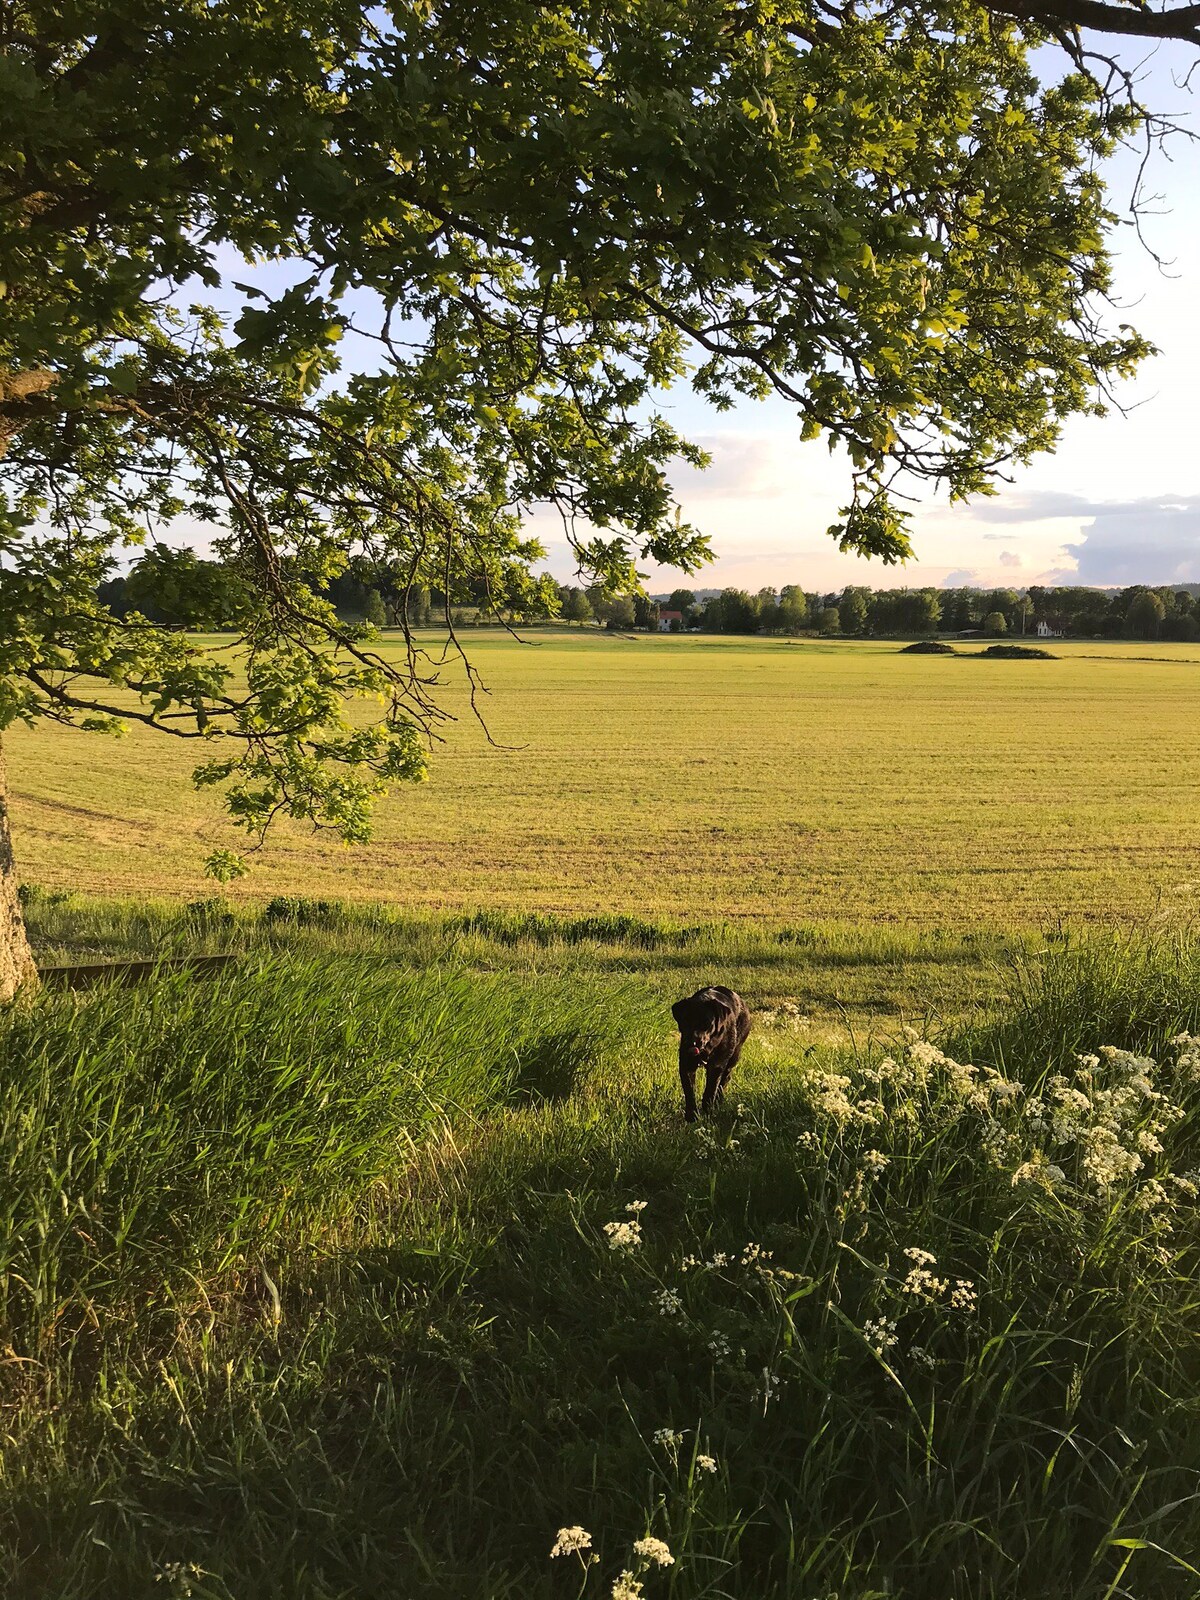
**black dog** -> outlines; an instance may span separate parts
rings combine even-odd
[[[696,1121],[697,1113],[694,1088],[696,1070],[702,1066],[707,1070],[701,1109],[706,1114],[719,1103],[751,1029],[750,1015],[741,997],[725,986],[711,986],[673,1004],[672,1013],[680,1029],[679,1071],[684,1095],[686,1121]]]

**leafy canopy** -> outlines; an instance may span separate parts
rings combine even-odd
[[[487,608],[517,617],[554,611],[558,589],[531,570],[541,551],[521,530],[531,504],[556,505],[584,572],[611,592],[631,592],[645,558],[693,572],[707,555],[705,539],[679,519],[668,480],[672,461],[704,459],[655,409],[655,395],[685,382],[718,407],[775,394],[794,405],[802,438],[824,436],[849,457],[849,496],[835,533],[843,547],[896,562],[910,551],[894,479],[944,484],[955,497],[987,492],[998,468],[1053,447],[1063,417],[1093,409],[1147,349],[1131,330],[1101,325],[1109,215],[1096,164],[1139,119],[1078,70],[1039,82],[1029,58],[1049,27],[957,0],[837,10],[817,0],[597,0],[596,4],[354,5],[347,0],[9,1],[0,47],[0,438],[6,446],[0,532],[0,725],[45,715],[97,728],[138,717],[180,737],[223,740],[197,777],[227,785],[233,814],[255,836],[280,811],[362,838],[373,792],[392,779],[418,777],[438,718],[437,666],[411,641],[401,666],[384,659],[371,632],[342,625],[322,594],[353,559],[447,596],[485,593]],[[247,594],[238,648],[216,656],[132,613],[116,618],[95,597],[123,549],[183,516],[203,525]],[[379,697],[377,719],[346,721],[347,695]]]

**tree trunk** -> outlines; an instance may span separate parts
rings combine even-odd
[[[11,1000],[20,987],[37,983],[37,974],[28,942],[17,887],[8,817],[6,778],[2,745],[0,745],[0,1004]]]

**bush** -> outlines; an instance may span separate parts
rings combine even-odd
[[[911,653],[925,655],[953,655],[957,653],[951,645],[942,641],[932,640],[921,640],[903,647],[899,653]]]
[[[346,909],[340,902],[296,896],[275,896],[263,908],[263,920],[268,924],[283,923],[295,926],[335,926],[346,917]]]
[[[989,646],[976,654],[983,658],[1002,659],[1058,659],[1051,652],[1039,647],[1014,644],[999,644]]]
[[[509,946],[525,942],[541,945],[595,943],[632,945],[647,950],[683,947],[711,934],[712,928],[696,927],[673,928],[625,914],[595,915],[571,918],[548,913],[527,913],[478,911],[449,921],[446,925],[450,931],[481,936]]]

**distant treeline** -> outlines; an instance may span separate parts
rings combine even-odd
[[[690,590],[678,589],[659,605],[659,613],[679,614],[671,626],[719,633],[816,634],[866,637],[978,632],[993,636],[1036,634],[1039,625],[1065,637],[1125,637],[1148,640],[1192,641],[1200,638],[1200,602],[1188,588],[1135,586],[1118,591],[1032,585],[1024,591],[962,587],[876,590],[852,585],[837,593],[812,593],[795,586],[751,592],[730,588],[700,601]]]
[[[200,558],[189,550],[155,545],[144,553],[125,576],[115,577],[98,585],[98,598],[119,616],[134,611],[160,624],[200,630],[213,630],[238,626],[248,614],[253,591],[234,565]],[[408,622],[415,626],[445,617],[445,596],[439,589],[409,582],[405,574],[389,572],[367,561],[357,561],[333,581],[315,586],[347,622],[369,622],[380,627]],[[466,580],[453,601],[457,621],[467,622],[490,605],[485,583]]]
[[[1135,586],[1115,591],[1066,586],[1017,589],[913,588],[878,590],[854,585],[832,593],[807,592],[796,584],[752,593],[734,588],[702,595],[681,587],[664,600],[567,585],[558,587],[559,617],[569,623],[620,630],[699,631],[725,634],[903,636],[977,632],[992,636],[1037,634],[1039,627],[1065,637],[1098,637],[1189,642],[1200,639],[1200,602],[1190,586]],[[193,552],[157,546],[146,551],[127,575],[100,584],[97,596],[117,614],[136,611],[159,623],[202,630],[237,626],[248,613],[251,591],[233,566],[197,557]],[[447,615],[446,596],[436,587],[412,583],[362,561],[323,588],[323,593],[346,621],[365,621],[379,626],[436,623]],[[457,626],[501,616],[514,621],[532,620],[515,605],[498,604],[468,582],[451,600],[450,615]]]

